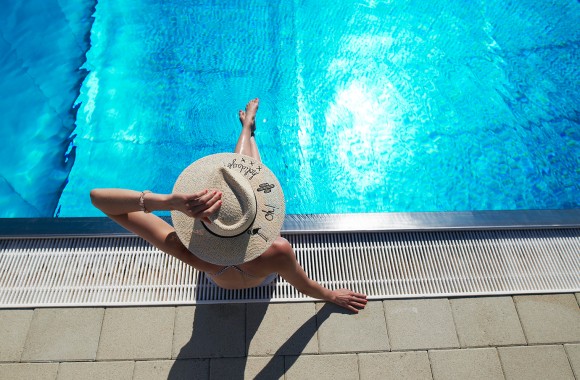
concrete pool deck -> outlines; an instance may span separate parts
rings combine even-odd
[[[318,302],[225,304],[168,307],[50,308],[0,310],[0,379],[178,379],[182,378],[219,379],[251,378],[276,379],[375,379],[379,378],[416,379],[575,379],[580,379],[580,293],[460,298],[443,298],[370,301],[366,309],[357,315],[346,313],[332,305]]]

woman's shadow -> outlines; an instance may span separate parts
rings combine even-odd
[[[174,336],[174,347],[181,347],[178,354],[174,355],[175,360],[168,376],[169,380],[198,378],[209,366],[210,378],[244,379],[250,345],[264,318],[268,309],[272,304],[268,302],[274,291],[274,286],[260,290],[267,292],[263,303],[240,303],[198,304],[194,307],[177,307],[174,333],[185,331],[191,326],[191,337]],[[315,334],[320,325],[334,312],[349,313],[332,305],[326,304],[293,333],[291,337],[282,344],[254,378],[261,379],[283,378],[286,371],[291,367]],[[197,282],[199,286],[204,286],[206,279],[201,275]],[[204,360],[186,360],[188,359],[206,359]],[[215,291],[222,291],[216,287]],[[284,359],[281,355],[287,355]],[[210,357],[211,363],[207,362]]]

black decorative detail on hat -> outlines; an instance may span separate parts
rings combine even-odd
[[[261,171],[261,167],[258,167],[258,170],[255,169],[249,166],[245,165],[245,159],[241,157],[241,163],[236,162],[236,159],[234,158],[231,163],[226,164],[226,167],[230,169],[237,170],[239,169],[240,172],[250,180],[251,180]]]
[[[265,207],[269,208],[268,210],[264,210],[264,209],[261,210],[264,214],[265,219],[270,222],[274,220],[275,216],[275,213],[278,208],[278,207],[272,205],[266,204]]]
[[[236,235],[228,236],[220,235],[211,230],[208,227],[204,221],[200,221],[200,222],[207,232],[208,232],[212,235],[219,238],[229,239],[230,238],[235,238],[241,236],[245,233],[250,233],[251,230],[249,228],[252,226],[249,227],[245,230]],[[254,216],[254,221],[256,217],[257,216]]]
[[[271,192],[271,189],[275,187],[275,185],[266,183],[261,183],[257,189],[257,191],[262,191],[266,194]]]
[[[258,235],[263,238],[266,242],[268,241],[267,237],[258,231],[262,228],[258,227],[247,231],[248,234],[252,236],[257,235]]]

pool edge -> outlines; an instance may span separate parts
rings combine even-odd
[[[474,230],[487,229],[527,229],[556,228],[580,228],[580,209],[566,209],[564,210],[522,210],[443,212],[387,213],[331,214],[287,214],[282,230],[284,234],[330,233],[352,232],[400,231]],[[0,239],[23,238],[39,238],[91,236],[127,236],[134,235],[106,217],[85,217],[81,218],[0,218]],[[170,216],[162,218],[170,223]]]

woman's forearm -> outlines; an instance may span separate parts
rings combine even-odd
[[[298,262],[293,250],[287,239],[278,238],[272,246],[277,254],[272,255],[273,259],[277,262],[273,269],[300,292],[311,297],[334,303],[351,311],[357,313],[359,309],[363,309],[367,302],[366,295],[344,288],[335,290],[328,289],[317,282],[309,278]]]
[[[93,205],[108,215],[120,215],[138,211],[142,211],[140,200],[142,193],[137,191],[121,189],[93,189],[90,194]],[[169,194],[145,193],[143,198],[146,211],[167,210],[172,210],[171,201],[173,196]]]
[[[297,289],[304,294],[311,297],[334,303],[351,311],[357,313],[360,309],[364,309],[367,303],[367,298],[365,294],[354,292],[349,289],[343,288],[335,290],[330,290],[324,287],[313,280],[309,280],[308,285]]]
[[[315,281],[308,278],[307,284],[301,288],[297,288],[300,292],[310,297],[326,301],[334,302],[333,301],[334,298],[333,291],[324,287]]]

